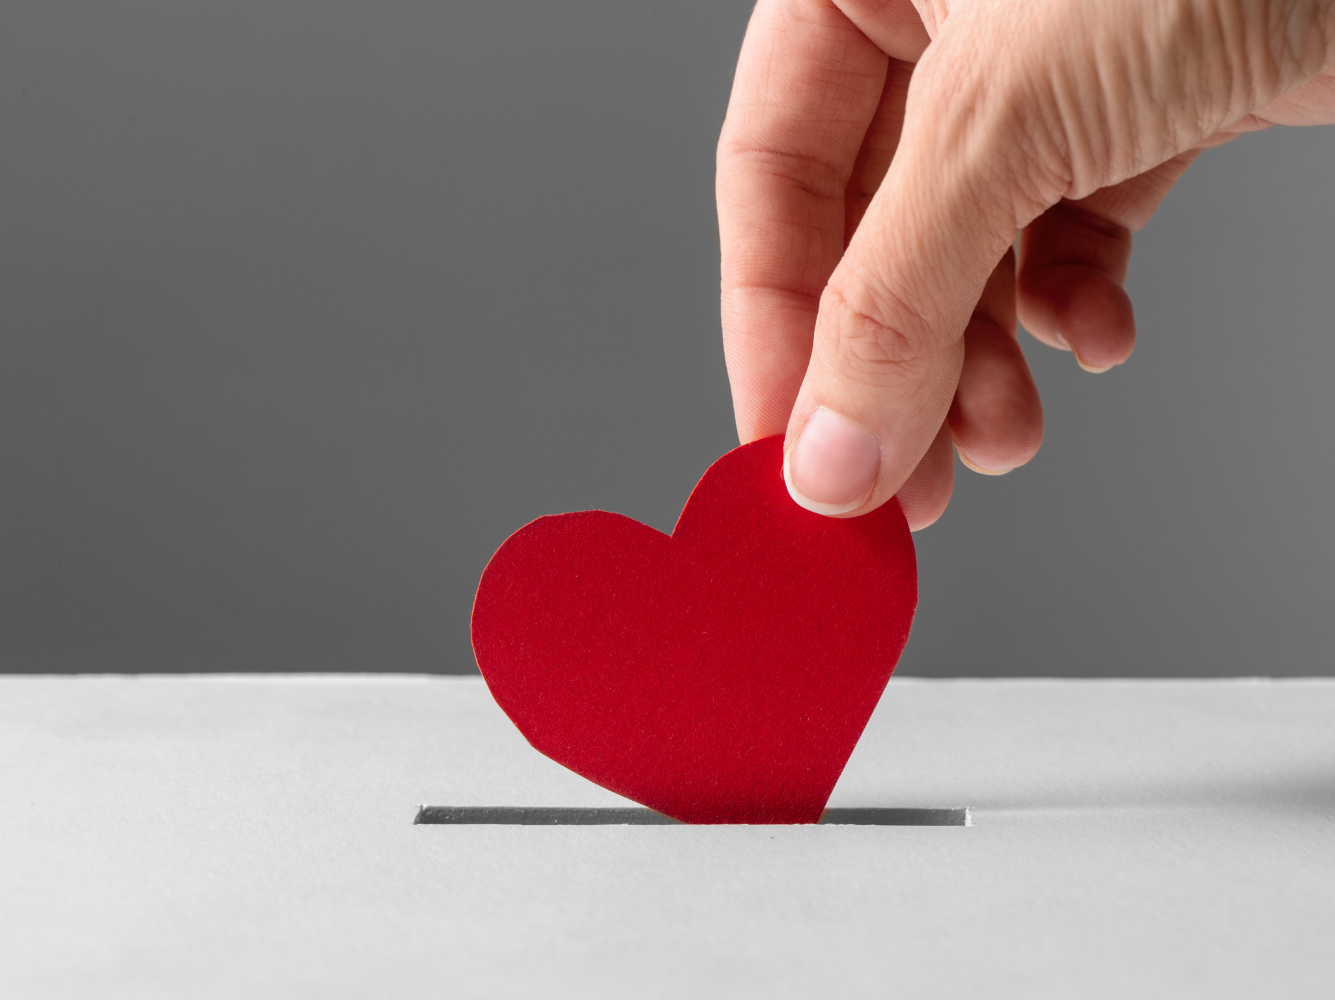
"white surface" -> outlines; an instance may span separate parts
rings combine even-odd
[[[1335,993],[1335,682],[892,682],[830,805],[973,807],[974,828],[413,827],[418,804],[602,805],[622,802],[548,762],[527,746],[475,679],[373,678],[0,678],[0,997],[878,996],[939,997],[1329,997]]]

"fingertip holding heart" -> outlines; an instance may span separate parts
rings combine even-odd
[[[837,519],[806,511],[790,498],[782,470],[782,437],[773,437],[735,449],[711,465],[692,493],[671,536],[616,513],[590,511],[542,517],[514,533],[496,552],[483,574],[472,611],[472,639],[479,666],[495,700],[535,748],[588,780],[686,823],[816,823],[909,638],[917,597],[916,561],[908,526],[896,500],[858,518]]]

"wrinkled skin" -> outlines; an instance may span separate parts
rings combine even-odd
[[[724,345],[741,441],[783,433],[789,458],[818,407],[844,418],[830,433],[810,435],[789,483],[798,502],[824,512],[856,517],[898,494],[912,528],[924,528],[943,513],[953,486],[952,444],[966,466],[995,474],[1021,466],[1035,454],[1042,439],[1042,407],[1016,338],[1017,317],[1039,339],[1097,373],[1128,360],[1136,337],[1131,304],[1122,288],[1133,238],[1200,150],[1269,125],[1335,124],[1335,0],[759,0],[747,31],[718,151]],[[837,448],[844,424],[873,440],[862,452]]]

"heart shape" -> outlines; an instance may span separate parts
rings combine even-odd
[[[681,821],[695,823],[815,823],[898,661],[909,634],[918,595],[912,536],[896,500],[858,518],[834,519],[808,512],[791,501],[782,479],[782,438],[774,437],[736,448],[712,465],[694,489],[671,537],[615,512],[590,511],[542,517],[516,532],[499,548],[482,575],[472,615],[473,646],[483,675],[498,704],[537,750],[596,783]]]

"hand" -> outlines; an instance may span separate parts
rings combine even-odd
[[[1272,124],[1335,123],[1335,0],[914,0],[798,0],[759,0],[746,35],[717,155],[724,345],[741,441],[786,433],[784,475],[796,502],[824,514],[855,517],[897,495],[913,529],[933,523],[948,503],[953,481],[952,444],[969,468],[996,475],[1028,462],[1042,442],[1042,407],[1016,338],[1016,315],[1041,342],[1072,352],[1085,370],[1101,372],[1128,359],[1136,336],[1130,301],[1122,288],[1134,231],[1142,227],[1200,149]]]

